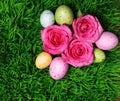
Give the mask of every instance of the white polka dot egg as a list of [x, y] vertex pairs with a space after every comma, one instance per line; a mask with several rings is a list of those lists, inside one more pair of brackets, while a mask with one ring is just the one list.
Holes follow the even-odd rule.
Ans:
[[45, 10], [41, 13], [40, 18], [40, 23], [43, 27], [47, 27], [54, 24], [55, 20], [53, 12], [49, 10]]

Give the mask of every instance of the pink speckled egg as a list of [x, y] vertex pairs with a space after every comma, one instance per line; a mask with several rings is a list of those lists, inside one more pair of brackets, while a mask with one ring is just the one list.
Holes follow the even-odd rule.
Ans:
[[58, 80], [63, 78], [66, 74], [68, 70], [68, 65], [61, 57], [57, 57], [53, 59], [50, 65], [49, 71], [50, 73], [50, 75], [53, 79]]
[[116, 35], [110, 32], [103, 32], [100, 38], [95, 42], [97, 47], [103, 50], [109, 50], [114, 48], [118, 43], [118, 39]]

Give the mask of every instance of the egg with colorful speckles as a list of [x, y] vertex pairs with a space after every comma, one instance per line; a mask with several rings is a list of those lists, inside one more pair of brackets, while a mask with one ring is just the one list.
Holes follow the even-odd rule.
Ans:
[[55, 20], [53, 12], [49, 10], [45, 10], [41, 13], [40, 18], [40, 22], [43, 27], [47, 27], [54, 24], [55, 22]]
[[50, 64], [52, 60], [52, 57], [49, 53], [45, 52], [40, 52], [42, 53], [38, 54], [37, 58], [36, 56], [35, 64], [37, 68], [42, 69], [47, 68]]
[[55, 80], [57, 80], [62, 79], [67, 73], [68, 69], [68, 65], [61, 57], [57, 57], [53, 59], [50, 65], [49, 72], [50, 72], [50, 76]]
[[95, 42], [97, 47], [103, 50], [108, 50], [112, 49], [116, 47], [118, 43], [118, 37], [114, 34], [111, 32], [103, 32], [99, 39]]
[[104, 61], [106, 57], [106, 56], [103, 50], [102, 50], [98, 48], [94, 48], [94, 61], [92, 62], [97, 63], [99, 63]]
[[62, 24], [71, 25], [73, 21], [74, 17], [73, 10], [72, 12], [71, 8], [65, 5], [62, 5], [58, 7], [55, 12], [55, 19], [57, 24]]

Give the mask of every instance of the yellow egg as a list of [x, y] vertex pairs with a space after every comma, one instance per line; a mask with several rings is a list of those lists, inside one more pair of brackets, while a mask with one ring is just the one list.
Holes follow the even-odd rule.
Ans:
[[41, 52], [37, 57], [35, 63], [36, 67], [40, 69], [42, 69], [47, 68], [50, 64], [52, 60], [52, 57], [49, 53], [45, 52]]

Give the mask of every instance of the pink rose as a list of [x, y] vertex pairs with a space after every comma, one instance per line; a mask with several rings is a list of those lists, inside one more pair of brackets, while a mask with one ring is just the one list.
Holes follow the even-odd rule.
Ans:
[[52, 25], [47, 27], [43, 30], [41, 30], [41, 36], [43, 43], [43, 48], [46, 52], [50, 52], [49, 53], [54, 55], [57, 54], [61, 54], [66, 48], [68, 44], [72, 38], [72, 33], [70, 29], [65, 25], [59, 25], [61, 26], [56, 25]]
[[92, 43], [98, 40], [98, 39], [103, 31], [103, 29], [100, 23], [97, 18], [98, 17], [95, 17], [91, 15], [87, 14], [89, 15], [82, 16], [78, 18], [73, 21], [73, 26], [72, 24], [75, 35], [76, 36], [82, 40], [86, 40], [92, 42]]
[[67, 48], [62, 54], [62, 58], [68, 63], [75, 67], [85, 66], [90, 65], [93, 61], [93, 56], [94, 58], [93, 53], [93, 47], [92, 43], [90, 43], [87, 41], [81, 41], [78, 39], [73, 39], [70, 43]]

